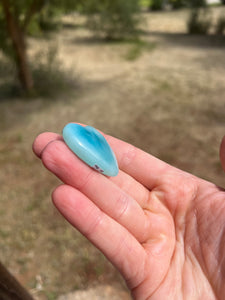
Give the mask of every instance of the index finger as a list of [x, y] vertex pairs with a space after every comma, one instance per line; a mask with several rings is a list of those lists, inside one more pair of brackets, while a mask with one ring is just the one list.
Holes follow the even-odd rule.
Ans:
[[[119, 169], [126, 173], [132, 177], [147, 188], [151, 190], [156, 186], [160, 177], [167, 171], [172, 167], [168, 164], [155, 157], [132, 145], [123, 141], [108, 135], [104, 135], [112, 148], [116, 156], [118, 161]], [[117, 179], [115, 176], [115, 182]]]
[[[108, 142], [112, 148], [116, 156], [119, 165], [119, 169], [126, 173], [132, 177], [147, 188], [151, 190], [157, 185], [159, 179], [171, 166], [157, 158], [130, 144], [109, 135], [103, 133]], [[58, 134], [49, 132], [47, 135], [45, 133], [40, 135], [43, 135], [44, 139], [38, 139], [38, 143], [34, 142], [33, 148], [36, 155], [40, 157], [44, 147], [52, 140], [63, 140], [62, 136]], [[115, 178], [111, 178], [114, 183], [120, 183], [116, 181], [122, 181], [117, 177], [113, 177]], [[40, 144], [40, 140], [42, 141]]]

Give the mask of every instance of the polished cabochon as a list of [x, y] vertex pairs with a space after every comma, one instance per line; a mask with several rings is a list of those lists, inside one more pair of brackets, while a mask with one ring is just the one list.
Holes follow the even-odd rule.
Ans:
[[108, 143], [102, 134], [94, 128], [90, 126], [82, 126], [78, 124], [74, 123], [68, 123], [63, 129], [62, 135], [65, 142], [70, 149], [83, 161], [91, 167], [103, 174], [107, 176], [115, 176], [119, 173], [117, 161], [115, 155], [112, 150]]

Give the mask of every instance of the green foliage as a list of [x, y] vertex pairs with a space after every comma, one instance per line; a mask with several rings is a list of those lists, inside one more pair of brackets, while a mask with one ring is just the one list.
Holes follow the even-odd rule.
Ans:
[[188, 3], [190, 7], [195, 8], [206, 7], [207, 5], [207, 1], [205, 0], [190, 0], [186, 3]]
[[130, 46], [127, 52], [124, 57], [126, 60], [130, 61], [134, 61], [140, 57], [144, 51], [152, 51], [155, 49], [156, 45], [156, 43], [150, 43], [139, 39], [135, 39], [130, 41], [129, 41], [131, 45]]
[[186, 6], [186, 4], [187, 4], [185, 0], [170, 0], [169, 2], [171, 5], [173, 9], [178, 9], [182, 7]]
[[7, 30], [5, 21], [3, 16], [1, 12], [0, 13], [0, 50], [8, 57], [12, 59], [14, 59], [14, 52], [12, 48], [12, 43], [7, 33]]
[[119, 39], [134, 35], [137, 33], [137, 26], [139, 22], [139, 18], [138, 14], [139, 10], [139, 0], [113, 0], [115, 1], [107, 0], [85, 0], [83, 7], [83, 11], [87, 16], [87, 25], [89, 29], [95, 32], [97, 36], [103, 37], [107, 39]]
[[164, 1], [162, 0], [151, 0], [150, 2], [150, 6], [151, 10], [157, 11], [155, 10], [161, 10], [163, 7]]
[[50, 1], [45, 5], [37, 16], [36, 18], [36, 22], [42, 32], [51, 31], [52, 31], [60, 29], [61, 23], [61, 16], [66, 13], [72, 12], [78, 9], [79, 5], [82, 2], [79, 0], [75, 1], [69, 0], [64, 1], [60, 0], [52, 0], [50, 3]]
[[187, 25], [188, 29], [188, 32], [191, 34], [206, 34], [209, 32], [211, 25], [212, 22], [210, 13], [209, 13], [208, 9], [204, 8], [202, 9], [194, 9], [191, 11]]
[[150, 0], [140, 0], [139, 3], [142, 8], [149, 8], [150, 4]]
[[149, 8], [152, 10], [162, 10], [166, 4], [170, 5], [172, 9], [177, 9], [183, 7], [187, 5], [187, 0], [167, 0], [169, 1], [161, 0], [150, 0], [149, 4]]
[[205, 7], [207, 4], [206, 0], [166, 0], [149, 0], [149, 8], [152, 10], [161, 10], [164, 8], [165, 4], [168, 4], [172, 9], [176, 9], [184, 7], [190, 7], [194, 8]]
[[36, 18], [36, 24], [38, 24], [39, 30], [43, 32], [58, 30], [59, 29], [61, 24], [60, 25], [61, 20], [60, 19], [62, 12], [59, 8], [48, 5], [46, 5], [40, 12]]
[[12, 61], [16, 62], [18, 78], [23, 89], [27, 91], [27, 93], [33, 92], [33, 82], [30, 70], [29, 69], [26, 48], [26, 38], [27, 34], [39, 35], [41, 31], [52, 28], [53, 21], [57, 11], [68, 12], [74, 9], [80, 2], [80, 0], [75, 1], [69, 0], [53, 0], [49, 1], [45, 0], [21, 0], [19, 1], [10, 0], [6, 1], [0, 1], [0, 48], [4, 54], [11, 58]]

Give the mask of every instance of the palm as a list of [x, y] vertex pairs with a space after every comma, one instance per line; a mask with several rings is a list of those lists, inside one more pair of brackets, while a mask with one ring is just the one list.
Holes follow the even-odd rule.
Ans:
[[[171, 218], [171, 226], [165, 226], [165, 231], [169, 240], [161, 249], [162, 260], [153, 262], [155, 270], [153, 277], [158, 275], [160, 283], [158, 284], [157, 288], [153, 287], [153, 292], [149, 298], [150, 299], [222, 299], [225, 292], [224, 277], [224, 266], [222, 263], [225, 257], [224, 252], [225, 249], [224, 242], [225, 237], [224, 232], [225, 205], [224, 201], [225, 197], [224, 193], [212, 184], [199, 179], [191, 175], [186, 174], [178, 170], [171, 170], [161, 178], [161, 184], [155, 187], [152, 193], [156, 191], [160, 191], [163, 198], [162, 205], [167, 207], [169, 211], [169, 217], [164, 213], [164, 220]], [[153, 280], [148, 280], [146, 290], [150, 286]], [[172, 250], [172, 256], [168, 257], [168, 251]], [[143, 294], [142, 287], [139, 285], [139, 292]], [[149, 265], [149, 274], [151, 274], [152, 265]], [[164, 272], [163, 276], [156, 271]]]
[[121, 173], [117, 177], [109, 179], [92, 170], [74, 156], [62, 141], [60, 136], [50, 133], [46, 133], [39, 136], [34, 143], [34, 151], [42, 160], [46, 167], [60, 178], [66, 184], [57, 188], [53, 194], [53, 200], [56, 206], [72, 225], [79, 229], [92, 243], [96, 245], [121, 272], [136, 299], [215, 299], [225, 294], [224, 274], [225, 270], [224, 222], [225, 214], [225, 194], [212, 184], [195, 177], [172, 167], [145, 153], [111, 137], [107, 137], [117, 156]]

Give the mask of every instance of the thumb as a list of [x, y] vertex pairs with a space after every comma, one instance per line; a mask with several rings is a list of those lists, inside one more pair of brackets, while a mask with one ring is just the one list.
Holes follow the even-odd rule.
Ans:
[[220, 150], [220, 158], [223, 169], [225, 172], [225, 136], [224, 136], [221, 143]]

